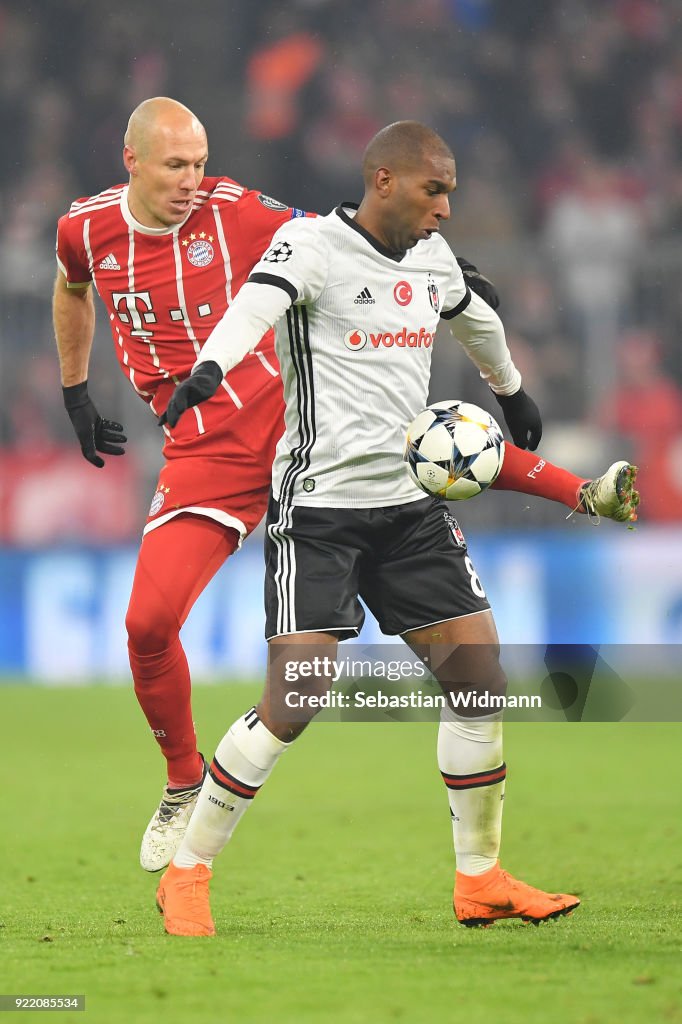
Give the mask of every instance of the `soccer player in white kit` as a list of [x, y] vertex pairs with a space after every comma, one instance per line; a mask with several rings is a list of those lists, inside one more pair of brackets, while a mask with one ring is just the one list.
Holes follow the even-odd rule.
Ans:
[[[460, 531], [452, 529], [445, 502], [422, 495], [407, 478], [402, 459], [406, 426], [427, 401], [432, 343], [440, 319], [445, 319], [499, 400], [508, 423], [521, 424], [531, 447], [537, 445], [541, 428], [538, 410], [522, 389], [498, 315], [469, 289], [439, 226], [449, 215], [449, 195], [455, 187], [455, 159], [444, 141], [428, 127], [409, 121], [387, 126], [369, 144], [364, 159], [365, 196], [358, 210], [345, 203], [326, 217], [284, 224], [207, 342], [190, 377], [178, 386], [162, 419], [173, 427], [184, 410], [213, 395], [224, 377], [274, 324], [285, 397], [285, 432], [277, 446], [266, 532], [266, 636], [269, 641], [268, 675], [262, 701], [233, 724], [217, 748], [187, 832], [156, 892], [169, 934], [212, 935], [215, 931], [208, 900], [212, 863], [281, 755], [316, 713], [308, 708], [287, 714], [286, 694], [302, 686], [286, 682], [284, 662], [313, 654], [335, 658], [337, 641], [358, 633], [364, 618], [360, 595], [388, 634], [399, 634], [419, 656], [430, 654], [429, 666], [447, 696], [471, 688], [502, 695], [506, 681], [498, 659], [498, 639], [491, 611]], [[505, 778], [501, 714], [467, 716], [448, 705], [440, 717], [437, 760], [448, 792], [456, 857], [454, 909], [462, 925], [487, 925], [509, 916], [537, 922], [568, 913], [580, 904], [575, 896], [545, 893], [511, 877], [498, 863]], [[324, 693], [331, 681], [321, 675], [310, 683], [313, 692]]]

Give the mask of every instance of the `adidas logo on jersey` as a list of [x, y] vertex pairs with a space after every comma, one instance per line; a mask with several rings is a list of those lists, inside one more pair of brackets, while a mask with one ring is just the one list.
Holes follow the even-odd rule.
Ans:
[[366, 286], [357, 296], [354, 301], [355, 304], [375, 304], [375, 299], [371, 295], [369, 290]]
[[116, 259], [115, 255], [113, 253], [109, 253], [99, 264], [99, 270], [121, 270], [120, 266]]

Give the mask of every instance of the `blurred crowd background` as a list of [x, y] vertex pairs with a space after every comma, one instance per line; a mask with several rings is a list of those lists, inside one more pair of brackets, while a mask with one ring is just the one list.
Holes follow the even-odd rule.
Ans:
[[[682, 520], [682, 7], [678, 0], [363, 0], [259, 0], [258, 4], [225, 0], [95, 3], [90, 0], [0, 0], [0, 307], [2, 396], [0, 407], [0, 540], [35, 545], [65, 538], [127, 540], [138, 536], [160, 464], [160, 432], [117, 368], [105, 317], [100, 313], [89, 388], [102, 414], [125, 422], [131, 453], [97, 472], [82, 459], [62, 403], [50, 312], [56, 220], [74, 200], [125, 180], [121, 160], [122, 138], [130, 111], [145, 97], [166, 93], [188, 104], [208, 127], [211, 174], [225, 174], [295, 206], [326, 212], [340, 200], [361, 197], [360, 160], [368, 139], [384, 124], [409, 117], [426, 122], [443, 134], [458, 158], [458, 186], [445, 232], [455, 251], [476, 263], [498, 285], [510, 346], [547, 424], [542, 453], [588, 476], [620, 456], [640, 464], [646, 523]], [[497, 409], [446, 331], [437, 343], [433, 398], [464, 397]], [[476, 502], [476, 523], [521, 528], [562, 522], [560, 508], [503, 494]]]

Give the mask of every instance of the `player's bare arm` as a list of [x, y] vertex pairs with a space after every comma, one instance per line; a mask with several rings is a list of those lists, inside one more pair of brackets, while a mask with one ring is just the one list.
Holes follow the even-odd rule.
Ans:
[[89, 396], [87, 380], [89, 360], [94, 335], [95, 313], [91, 288], [87, 284], [69, 287], [64, 274], [58, 270], [53, 297], [53, 323], [60, 365], [64, 403], [81, 446], [82, 455], [94, 466], [101, 469], [105, 462], [97, 452], [109, 455], [124, 455], [123, 445], [127, 440], [121, 424], [101, 417]]
[[62, 386], [67, 387], [78, 384], [86, 380], [95, 327], [95, 310], [91, 287], [88, 283], [77, 286], [69, 286], [62, 270], [57, 271], [53, 295], [53, 322], [60, 366]]

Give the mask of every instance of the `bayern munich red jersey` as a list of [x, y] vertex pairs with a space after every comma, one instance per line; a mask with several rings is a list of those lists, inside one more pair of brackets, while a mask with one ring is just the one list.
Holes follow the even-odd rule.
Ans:
[[[117, 185], [95, 196], [78, 199], [58, 222], [57, 261], [70, 286], [93, 282], [107, 310], [118, 361], [135, 390], [160, 416], [177, 382], [189, 374], [203, 344], [260, 257], [276, 229], [290, 218], [307, 215], [224, 177], [205, 177], [196, 195], [191, 214], [182, 225], [164, 229], [146, 228], [134, 219], [127, 204], [127, 185]], [[257, 349], [228, 375], [214, 398], [189, 412], [172, 432], [166, 428], [165, 457], [188, 453], [199, 440], [201, 455], [211, 455], [213, 428], [236, 414], [279, 380], [279, 369], [274, 353], [272, 332], [267, 332]]]

